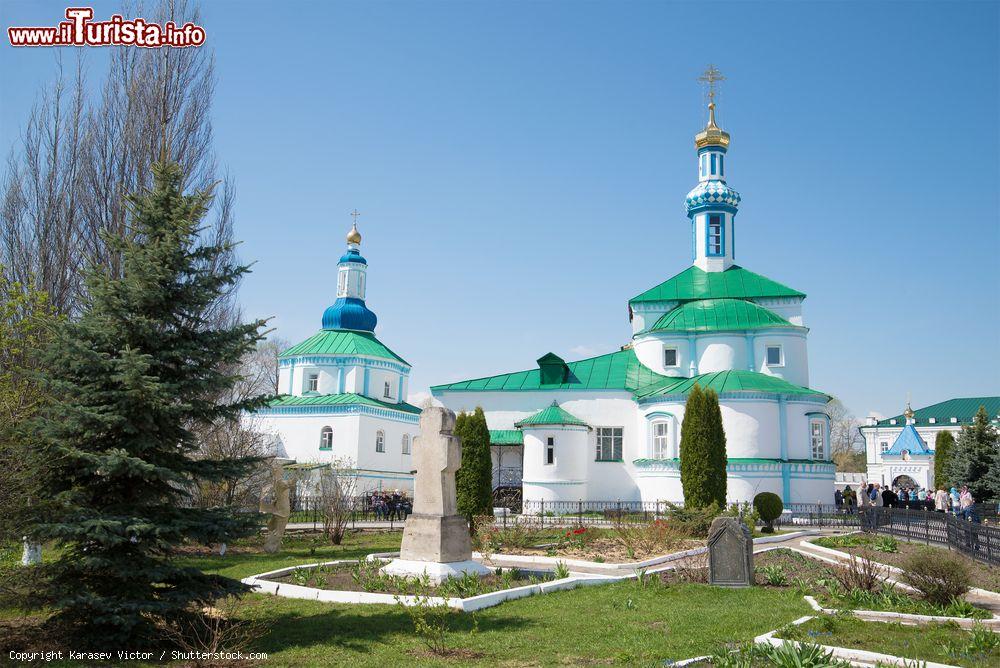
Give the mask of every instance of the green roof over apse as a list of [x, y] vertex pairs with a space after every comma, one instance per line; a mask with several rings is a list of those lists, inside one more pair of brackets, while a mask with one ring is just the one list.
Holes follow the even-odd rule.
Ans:
[[432, 392], [447, 391], [525, 391], [578, 389], [583, 390], [617, 390], [632, 391], [667, 378], [652, 371], [640, 364], [633, 350], [628, 349], [566, 364], [568, 371], [565, 381], [557, 384], [542, 384], [540, 368], [494, 376], [439, 385], [431, 387]]
[[708, 299], [688, 302], [664, 314], [648, 331], [720, 331], [743, 330], [776, 327], [797, 327], [772, 311], [746, 300], [726, 298], [728, 299]]
[[548, 425], [561, 425], [588, 426], [585, 422], [574, 416], [554, 402], [551, 405], [538, 412], [526, 418], [515, 423], [517, 428]]
[[282, 395], [270, 403], [267, 407], [278, 408], [302, 406], [327, 406], [350, 405], [361, 405], [400, 411], [419, 415], [422, 409], [407, 403], [393, 403], [385, 402], [354, 393], [342, 393], [340, 394], [312, 395], [295, 396], [291, 395]]
[[706, 272], [697, 267], [692, 266], [661, 284], [631, 299], [630, 304], [667, 301], [689, 301], [705, 299], [730, 298], [747, 299], [775, 297], [796, 297], [805, 298], [805, 294], [738, 266], [734, 265], [724, 272]]
[[516, 429], [493, 430], [489, 430], [490, 440], [490, 444], [496, 446], [508, 446], [523, 445], [523, 434], [520, 430]]
[[[980, 406], [984, 406], [992, 423], [996, 424], [1000, 415], [1000, 396], [984, 397], [956, 398], [914, 410], [914, 419], [916, 425], [926, 426], [931, 425], [930, 418], [935, 418], [934, 425], [970, 425]], [[876, 426], [885, 427], [899, 427], [906, 424], [905, 417], [901, 414], [891, 418], [887, 418], [879, 421]], [[893, 419], [897, 421], [895, 426], [889, 421]], [[956, 423], [951, 422], [952, 417], [956, 418]]]
[[829, 397], [824, 393], [790, 383], [778, 377], [746, 370], [729, 370], [702, 374], [691, 378], [679, 377], [669, 379], [639, 390], [636, 394], [637, 399], [652, 399], [656, 397], [688, 394], [697, 382], [703, 389], [712, 389], [718, 393], [764, 393], [800, 396]]
[[348, 330], [322, 330], [310, 338], [282, 352], [280, 357], [285, 357], [309, 355], [360, 355], [393, 360], [408, 366], [407, 362], [379, 341], [372, 333]]

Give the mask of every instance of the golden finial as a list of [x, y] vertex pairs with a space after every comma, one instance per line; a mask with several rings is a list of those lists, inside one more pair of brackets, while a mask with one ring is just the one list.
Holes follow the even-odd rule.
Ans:
[[357, 218], [361, 215], [355, 208], [351, 213], [353, 220], [352, 228], [348, 234], [346, 239], [349, 244], [361, 244], [362, 238], [356, 226]]
[[915, 414], [910, 405], [910, 401], [908, 399], [907, 403], [906, 408], [903, 413], [904, 417], [908, 420], [912, 420]]

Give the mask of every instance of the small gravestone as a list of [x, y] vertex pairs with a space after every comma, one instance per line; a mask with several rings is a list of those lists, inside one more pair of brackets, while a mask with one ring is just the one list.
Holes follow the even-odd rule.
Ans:
[[740, 519], [729, 517], [718, 517], [713, 520], [708, 539], [709, 563], [709, 584], [728, 587], [747, 587], [753, 584], [753, 543], [749, 529]]

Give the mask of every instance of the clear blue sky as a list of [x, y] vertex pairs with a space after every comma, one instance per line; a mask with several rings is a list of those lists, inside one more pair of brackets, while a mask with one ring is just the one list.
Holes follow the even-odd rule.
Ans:
[[[295, 342], [318, 330], [322, 311], [335, 297], [335, 268], [354, 207], [362, 211], [363, 250], [369, 262], [368, 303], [379, 316], [378, 336], [414, 365], [411, 388], [525, 368], [550, 349], [570, 360], [616, 349], [630, 339], [626, 300], [689, 266], [690, 242], [682, 198], [696, 182], [693, 135], [706, 120], [697, 75], [712, 61], [728, 76], [720, 101], [720, 121], [732, 135], [728, 182], [742, 193], [737, 262], [806, 293], [812, 386], [841, 397], [858, 414], [899, 412], [909, 392], [916, 407], [953, 397], [1000, 393], [1000, 187], [998, 2], [703, 3], [567, 2], [360, 2], [206, 3], [203, 22], [219, 68], [214, 113], [217, 155], [236, 181], [242, 256], [257, 263], [241, 294], [249, 315], [273, 316], [279, 335]], [[14, 143], [38, 88], [54, 76], [53, 50], [13, 50], [5, 38], [0, 53], [0, 150]], [[3, 1], [2, 25], [54, 25], [67, 3]], [[97, 19], [109, 16], [118, 3], [94, 2]], [[101, 71], [102, 54], [91, 49], [94, 77]]]

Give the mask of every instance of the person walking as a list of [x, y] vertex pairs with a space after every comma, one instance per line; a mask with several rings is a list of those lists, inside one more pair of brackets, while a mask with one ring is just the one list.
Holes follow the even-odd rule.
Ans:
[[948, 493], [941, 487], [939, 487], [934, 496], [935, 512], [944, 513], [948, 510], [949, 501], [950, 499]]
[[882, 495], [882, 506], [891, 508], [894, 507], [896, 502], [896, 494], [889, 486], [883, 488]]
[[951, 504], [951, 508], [953, 513], [956, 517], [960, 515], [960, 494], [956, 488], [957, 487], [952, 486], [949, 493]]
[[838, 513], [842, 511], [844, 503], [844, 497], [843, 492], [839, 489], [835, 489], [834, 498], [836, 509]]
[[973, 518], [973, 507], [975, 502], [973, 496], [967, 486], [963, 486], [960, 496], [960, 505], [962, 518], [971, 521]]

